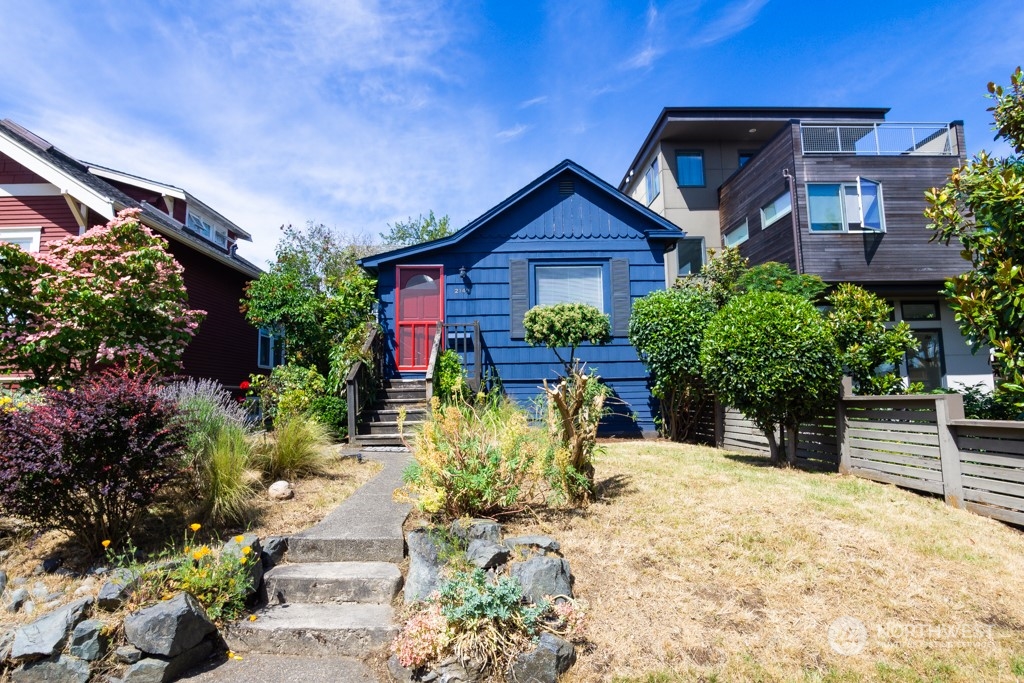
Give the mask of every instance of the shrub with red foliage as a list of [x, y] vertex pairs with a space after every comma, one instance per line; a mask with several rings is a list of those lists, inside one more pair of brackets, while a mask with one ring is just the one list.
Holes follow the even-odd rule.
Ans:
[[102, 540], [123, 540], [160, 489], [180, 473], [185, 433], [175, 405], [160, 397], [154, 379], [117, 370], [110, 370], [86, 378], [70, 390], [44, 390], [44, 403], [22, 409], [0, 411], [0, 511], [27, 520], [40, 529], [60, 529], [76, 537], [89, 550], [100, 551]]

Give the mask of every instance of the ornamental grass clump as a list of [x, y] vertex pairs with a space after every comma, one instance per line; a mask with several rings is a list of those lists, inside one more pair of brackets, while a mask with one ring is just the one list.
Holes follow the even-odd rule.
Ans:
[[153, 378], [120, 370], [109, 370], [86, 378], [67, 390], [45, 389], [42, 393], [44, 403], [10, 411], [0, 409], [0, 508], [5, 514], [23, 518], [39, 529], [58, 529], [76, 538], [87, 550], [99, 552], [102, 540], [121, 537], [132, 529], [163, 487], [172, 482], [181, 472], [186, 435], [175, 404], [161, 397]]
[[510, 401], [487, 401], [477, 404], [458, 403], [442, 406], [436, 396], [431, 403], [431, 417], [416, 435], [412, 447], [414, 461], [403, 474], [405, 485], [403, 491], [423, 513], [448, 520], [466, 516], [496, 516], [522, 510], [535, 498], [540, 480], [540, 457], [544, 444], [543, 434], [530, 428], [527, 414]]
[[475, 569], [470, 572], [456, 572], [426, 601], [414, 604], [391, 648], [403, 666], [415, 669], [427, 667], [453, 655], [470, 669], [495, 671], [504, 674], [517, 655], [533, 647], [533, 640], [542, 632], [554, 633], [570, 640], [578, 640], [582, 638], [585, 609], [582, 604], [563, 596], [550, 596], [535, 605], [524, 600], [519, 582], [508, 576], [489, 577], [483, 570]]

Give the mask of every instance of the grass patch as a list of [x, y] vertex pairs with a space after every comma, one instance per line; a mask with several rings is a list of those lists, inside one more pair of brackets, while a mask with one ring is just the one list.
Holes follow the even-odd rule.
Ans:
[[[543, 532], [558, 538], [575, 574], [577, 595], [591, 604], [589, 632], [593, 645], [565, 677], [566, 682], [612, 681], [660, 683], [670, 681], [1002, 681], [1024, 676], [1020, 639], [1024, 615], [1024, 535], [996, 521], [945, 506], [941, 500], [847, 476], [763, 467], [764, 459], [663, 442], [608, 442], [596, 466], [600, 498], [584, 511], [547, 511], [510, 523], [508, 534]], [[829, 626], [843, 615], [861, 620], [867, 633], [862, 651], [842, 656], [829, 645]]]

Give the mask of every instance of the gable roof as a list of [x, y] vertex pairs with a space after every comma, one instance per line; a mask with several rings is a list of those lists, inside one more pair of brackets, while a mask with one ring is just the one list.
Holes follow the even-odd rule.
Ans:
[[257, 277], [263, 272], [260, 268], [233, 253], [226, 253], [187, 232], [184, 225], [163, 211], [145, 202], [138, 202], [100, 177], [89, 172], [88, 166], [17, 124], [4, 118], [0, 123], [0, 151], [18, 163], [57, 187], [64, 195], [72, 197], [107, 219], [112, 219], [118, 211], [128, 208], [141, 208], [140, 222], [167, 238], [183, 243], [223, 264], [251, 277]]
[[681, 239], [685, 234], [679, 227], [617, 190], [608, 183], [576, 163], [567, 158], [527, 185], [481, 215], [456, 232], [446, 237], [373, 255], [359, 259], [358, 263], [369, 270], [374, 270], [382, 265], [410, 256], [446, 248], [456, 244], [466, 238], [482, 226], [508, 211], [561, 173], [569, 172], [615, 201], [644, 218], [652, 227], [643, 231], [646, 239]]

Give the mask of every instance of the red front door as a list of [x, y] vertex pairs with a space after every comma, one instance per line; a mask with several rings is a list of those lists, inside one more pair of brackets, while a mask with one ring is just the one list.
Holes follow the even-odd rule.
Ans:
[[443, 300], [443, 272], [441, 266], [397, 266], [398, 286], [396, 296], [396, 353], [399, 371], [424, 371], [427, 367], [429, 354], [438, 323], [442, 320]]

